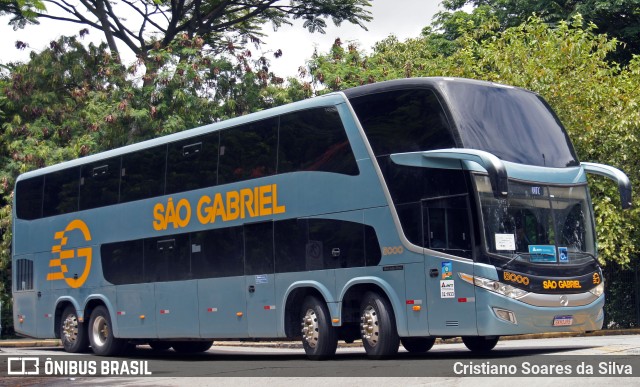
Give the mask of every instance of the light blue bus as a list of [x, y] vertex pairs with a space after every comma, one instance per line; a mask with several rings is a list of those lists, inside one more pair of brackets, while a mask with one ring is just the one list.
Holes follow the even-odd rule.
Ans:
[[500, 336], [542, 332], [594, 331], [603, 327], [603, 274], [598, 264], [593, 213], [585, 175], [591, 172], [607, 176], [618, 182], [622, 207], [631, 206], [631, 186], [625, 174], [604, 164], [580, 163], [562, 124], [540, 96], [522, 89], [487, 82], [449, 78], [415, 78], [365, 85], [59, 164], [20, 175], [15, 186], [13, 229], [13, 308], [16, 333], [30, 337], [59, 338], [69, 353], [91, 349], [97, 355], [114, 356], [134, 344], [148, 344], [155, 349], [192, 353], [206, 351], [214, 340], [300, 340], [310, 359], [333, 357], [339, 340], [360, 340], [371, 359], [393, 356], [402, 344], [410, 353], [430, 350], [436, 337], [460, 337], [471, 351], [491, 351]]

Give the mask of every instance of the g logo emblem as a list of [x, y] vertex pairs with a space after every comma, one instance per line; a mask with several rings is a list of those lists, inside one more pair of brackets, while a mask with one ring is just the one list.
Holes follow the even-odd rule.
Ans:
[[[60, 241], [59, 245], [54, 245], [51, 251], [54, 255], [58, 253], [58, 258], [52, 258], [49, 263], [49, 268], [59, 268], [60, 271], [48, 273], [47, 280], [60, 280], [64, 279], [69, 286], [73, 288], [78, 288], [82, 286], [86, 280], [90, 271], [92, 259], [92, 247], [87, 247], [69, 250], [62, 250], [69, 240], [65, 233], [75, 230], [79, 230], [85, 241], [91, 241], [91, 234], [86, 224], [81, 220], [76, 219], [70, 222], [64, 230], [55, 233], [54, 239]], [[72, 259], [74, 258], [85, 258], [85, 264], [83, 272], [78, 278], [77, 274], [70, 278], [66, 276], [68, 272], [67, 266], [61, 262], [66, 259]]]

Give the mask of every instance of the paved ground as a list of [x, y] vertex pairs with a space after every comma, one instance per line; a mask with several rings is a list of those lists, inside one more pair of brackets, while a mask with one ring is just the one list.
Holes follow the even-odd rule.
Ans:
[[[225, 386], [268, 385], [343, 386], [376, 386], [387, 387], [391, 385], [498, 386], [572, 386], [587, 382], [599, 385], [613, 384], [617, 387], [635, 386], [639, 385], [640, 365], [640, 334], [627, 335], [605, 335], [581, 337], [559, 337], [500, 341], [495, 350], [487, 354], [473, 354], [460, 343], [436, 344], [432, 350], [424, 354], [410, 354], [402, 350], [392, 359], [382, 361], [368, 360], [362, 348], [354, 346], [340, 348], [334, 360], [320, 362], [308, 361], [300, 348], [259, 347], [255, 345], [227, 343], [223, 346], [215, 346], [203, 354], [188, 357], [171, 351], [155, 352], [145, 345], [121, 359], [108, 359], [90, 355], [67, 354], [58, 347], [4, 347], [0, 357], [40, 357], [43, 364], [45, 358], [55, 361], [92, 361], [100, 363], [104, 361], [147, 361], [153, 377], [64, 377], [60, 378], [40, 377], [14, 377], [0, 378], [0, 385], [79, 385], [182, 386], [187, 384], [191, 387], [215, 384]], [[511, 376], [485, 374], [471, 366], [515, 367], [517, 377], [526, 371], [526, 376], [515, 379]], [[592, 374], [577, 372], [581, 364], [592, 367]], [[573, 371], [569, 375], [557, 373], [558, 368]], [[627, 376], [627, 370], [632, 371], [632, 377]], [[0, 364], [0, 368], [7, 369], [6, 364]]]
[[[601, 330], [588, 333], [546, 333], [510, 336], [501, 337], [500, 341], [522, 340], [548, 338], [579, 337], [613, 336], [636, 335], [640, 335], [640, 328], [635, 329], [607, 330]], [[60, 346], [60, 340], [54, 339], [11, 338], [13, 339], [0, 339], [0, 348], [33, 347], [51, 347]], [[301, 344], [297, 341], [271, 341], [267, 342], [239, 341], [216, 341], [214, 346], [240, 346], [261, 347], [284, 348], [302, 348]], [[446, 339], [445, 341], [438, 339], [436, 344], [449, 344], [462, 342], [459, 338]], [[361, 347], [361, 343], [357, 342], [352, 344], [347, 344], [340, 342], [339, 346], [344, 348], [353, 347]]]

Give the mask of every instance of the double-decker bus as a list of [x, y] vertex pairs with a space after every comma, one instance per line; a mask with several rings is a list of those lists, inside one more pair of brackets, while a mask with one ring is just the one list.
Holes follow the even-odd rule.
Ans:
[[401, 344], [410, 352], [429, 351], [437, 337], [459, 336], [471, 351], [492, 350], [500, 336], [542, 332], [597, 331], [603, 324], [604, 282], [597, 258], [595, 227], [585, 174], [593, 172], [617, 181], [622, 207], [631, 206], [631, 186], [625, 174], [606, 165], [579, 162], [565, 129], [543, 98], [527, 90], [488, 82], [449, 78], [414, 78], [366, 85], [178, 133], [25, 173], [17, 179], [14, 198], [13, 237], [13, 307], [16, 332], [29, 337], [59, 338], [68, 352], [91, 351], [104, 356], [119, 354], [132, 344], [148, 344], [155, 349], [194, 353], [208, 350], [214, 340], [301, 340], [306, 354], [314, 360], [334, 356], [338, 341], [362, 340], [366, 353], [374, 359], [394, 355]]

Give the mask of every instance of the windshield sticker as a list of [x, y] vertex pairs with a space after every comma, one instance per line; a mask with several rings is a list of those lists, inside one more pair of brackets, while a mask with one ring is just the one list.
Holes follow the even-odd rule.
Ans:
[[568, 248], [566, 247], [558, 247], [558, 251], [559, 261], [561, 263], [567, 263], [569, 262], [568, 253]]
[[455, 289], [454, 280], [441, 280], [440, 282], [441, 298], [455, 298]]
[[452, 263], [450, 262], [442, 262], [442, 280], [453, 280]]
[[530, 262], [536, 263], [545, 262], [557, 262], [556, 251], [555, 246], [551, 245], [529, 245]]
[[515, 234], [500, 234], [496, 233], [495, 236], [496, 250], [498, 251], [505, 250], [514, 251], [516, 250], [515, 239]]

